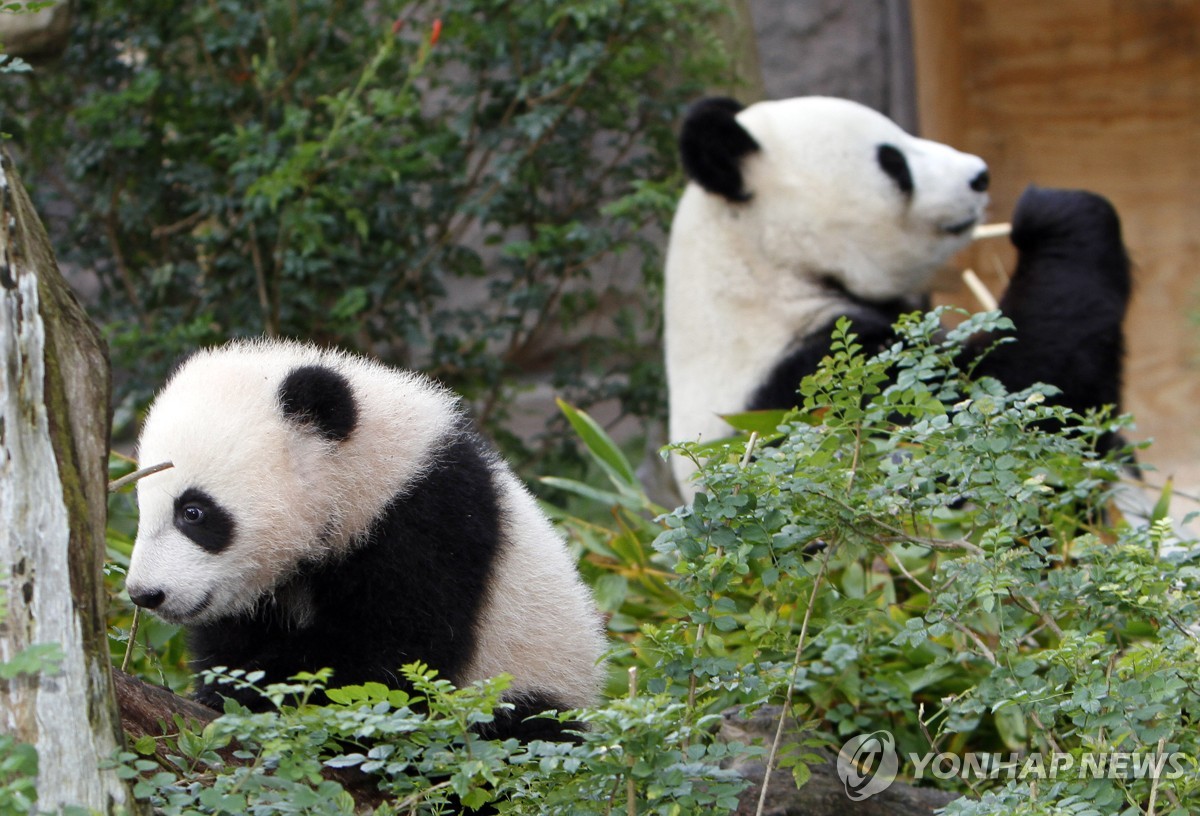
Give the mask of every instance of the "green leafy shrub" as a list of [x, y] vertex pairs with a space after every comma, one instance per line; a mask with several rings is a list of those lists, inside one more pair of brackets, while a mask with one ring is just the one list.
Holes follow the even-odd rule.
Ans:
[[[1008, 812], [1041, 813], [1046, 802], [1086, 802], [1103, 813], [1143, 813], [1154, 798], [1182, 814], [1200, 802], [1194, 767], [1200, 739], [1191, 721], [1200, 707], [1200, 577], [1194, 551], [1183, 546], [1165, 517], [1135, 527], [1116, 520], [1109, 499], [1122, 469], [1092, 453], [1094, 440], [1128, 421], [1078, 416], [1047, 406], [1048, 386], [1009, 393], [995, 380], [972, 381], [955, 363], [968, 336], [1007, 325], [999, 314], [976, 315], [943, 338], [937, 314], [906, 317], [899, 326], [902, 342], [869, 360], [843, 322], [835, 333], [832, 357], [802, 385], [799, 412], [731, 418], [768, 435], [719, 445], [680, 447], [677, 452], [698, 458], [705, 491], [689, 506], [665, 515], [648, 560], [646, 527], [623, 522], [605, 538], [588, 522], [568, 522], [594, 562], [621, 576], [673, 569], [668, 597], [652, 581], [626, 582], [628, 610], [666, 599], [672, 605], [636, 633], [625, 633], [626, 661], [642, 666], [649, 690], [687, 701], [696, 715], [783, 697], [792, 716], [820, 729], [835, 749], [853, 735], [892, 731], [900, 756], [930, 752], [1167, 753], [1191, 757], [1193, 773], [1168, 779], [1057, 779], [1049, 789], [1035, 780], [942, 780], [972, 794], [991, 787]], [[605, 470], [616, 489], [618, 517], [638, 504], [639, 488], [619, 466]], [[809, 773], [803, 756], [784, 757], [801, 783]], [[965, 798], [950, 813], [996, 812]], [[1067, 423], [1061, 431], [1047, 430], [1047, 420]]]
[[[32, 813], [37, 798], [36, 785], [38, 758], [35, 746], [20, 741], [11, 733], [0, 733], [0, 813]], [[30, 646], [0, 662], [0, 684], [4, 684], [6, 691], [9, 683], [22, 676], [42, 675], [51, 676], [57, 674], [63, 657], [60, 645], [56, 643], [38, 643]], [[0, 575], [0, 627], [4, 626], [9, 610], [9, 604], [5, 584], [8, 575]]]
[[[233, 336], [275, 333], [358, 349], [441, 378], [471, 398], [488, 428], [504, 439], [510, 403], [528, 369], [540, 368], [575, 399], [617, 397], [628, 412], [647, 417], [660, 408], [661, 376], [657, 350], [659, 249], [653, 231], [669, 217], [676, 193], [673, 128], [683, 104], [717, 74], [721, 50], [705, 31], [714, 0], [545, 0], [500, 4], [484, 0], [451, 0], [438, 6], [394, 0], [361, 6], [303, 0], [184, 2], [85, 0], [78, 5], [73, 41], [61, 62], [32, 81], [0, 84], [1, 126], [34, 164], [27, 176], [62, 260], [99, 276], [98, 307], [108, 330], [121, 398], [118, 425], [129, 421], [180, 354]], [[599, 326], [587, 317], [606, 304], [613, 319]]]
[[[729, 813], [745, 781], [717, 764], [738, 746], [711, 745], [701, 730], [707, 723], [690, 723], [677, 702], [649, 697], [620, 700], [584, 715], [589, 727], [578, 744], [480, 740], [469, 727], [490, 720], [508, 678], [458, 690], [422, 665], [402, 669], [411, 691], [394, 690], [377, 683], [328, 690], [330, 705], [317, 707], [303, 701], [325, 685], [326, 673], [299, 676], [294, 683], [270, 685], [262, 691], [280, 704], [279, 710], [255, 715], [231, 702], [225, 715], [198, 732], [182, 727], [168, 741], [168, 767], [141, 757], [155, 753], [153, 738], [118, 758], [123, 775], [138, 779], [135, 794], [151, 801], [160, 813], [353, 814], [354, 801], [342, 783], [375, 784], [379, 792], [376, 814], [439, 813], [459, 804], [473, 809], [492, 803], [500, 813], [540, 816], [551, 813], [607, 814], [632, 795], [640, 813], [669, 815]], [[257, 676], [238, 671], [224, 675], [231, 683], [254, 684]]]
[[[190, 686], [192, 676], [187, 664], [182, 628], [149, 614], [135, 616], [135, 607], [124, 590], [125, 581], [136, 535], [137, 521], [136, 497], [131, 487], [108, 495], [108, 517], [104, 579], [108, 595], [107, 616], [110, 652], [114, 664], [131, 673], [182, 693]], [[135, 469], [134, 463], [127, 457], [111, 453], [109, 461], [109, 481], [130, 475]]]
[[[561, 406], [608, 485], [548, 477], [555, 489], [611, 508], [611, 524], [559, 513], [559, 522], [585, 553], [582, 567], [612, 619], [614, 684], [608, 702], [584, 712], [564, 712], [590, 725], [579, 745], [484, 743], [470, 733], [469, 724], [490, 718], [505, 681], [458, 690], [419, 667], [406, 668], [410, 692], [368, 686], [330, 691], [331, 707], [289, 704], [325, 682], [321, 673], [266, 690], [284, 705], [271, 714], [250, 714], [234, 707], [204, 731], [171, 737], [171, 767], [127, 756], [125, 769], [163, 812], [341, 813], [349, 806], [337, 769], [367, 773], [385, 801], [379, 812], [434, 812], [450, 801], [494, 805], [500, 813], [609, 813], [631, 802], [638, 813], [732, 813], [742, 783], [720, 765], [750, 750], [767, 753], [805, 782], [815, 741], [835, 748], [854, 735], [890, 730], [902, 756], [933, 751], [1071, 755], [1118, 752], [1183, 756], [1185, 773], [1164, 777], [924, 778], [966, 794], [946, 812], [966, 816], [1003, 811], [1024, 816], [1055, 812], [1183, 815], [1200, 807], [1200, 784], [1194, 763], [1200, 744], [1192, 719], [1200, 708], [1200, 569], [1165, 517], [1132, 527], [1112, 516], [1108, 500], [1121, 468], [1091, 452], [1094, 439], [1126, 423], [1103, 416], [1078, 417], [1046, 404], [1052, 389], [1041, 386], [1010, 394], [993, 380], [974, 381], [955, 364], [969, 335], [1007, 325], [997, 313], [974, 316], [942, 337], [939, 314], [907, 317], [899, 325], [902, 341], [875, 358], [865, 358], [845, 323], [837, 328], [831, 357], [802, 386], [800, 411], [732, 418], [763, 435], [680, 452], [699, 458], [705, 490], [693, 505], [665, 513], [648, 500], [621, 448], [582, 410]], [[783, 701], [785, 715], [818, 735], [789, 752], [715, 741], [714, 724], [729, 706]], [[632, 697], [615, 680], [631, 668], [639, 679]], [[239, 753], [232, 759], [220, 754], [235, 736]]]
[[[14, 2], [10, 0], [5, 0], [0, 6], [0, 15], [28, 14], [35, 13], [52, 5], [52, 0], [37, 0], [37, 2]], [[32, 70], [31, 66], [20, 57], [10, 55], [5, 53], [4, 43], [0, 40], [0, 74], [27, 72]], [[0, 139], [4, 132], [0, 131]]]

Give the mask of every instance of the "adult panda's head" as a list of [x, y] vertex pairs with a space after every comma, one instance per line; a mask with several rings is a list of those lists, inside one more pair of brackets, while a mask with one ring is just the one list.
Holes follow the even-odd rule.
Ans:
[[760, 103], [744, 108], [729, 98], [709, 98], [694, 105], [685, 120], [680, 139], [682, 163], [692, 181], [710, 195], [709, 208], [726, 210], [722, 217], [737, 231], [745, 252], [758, 257], [763, 269], [822, 279], [864, 300], [881, 301], [923, 293], [934, 270], [970, 241], [972, 228], [982, 219], [987, 202], [988, 170], [981, 159], [936, 142], [911, 136], [885, 116], [853, 101], [824, 97], [801, 97]]
[[[743, 106], [727, 98], [709, 98], [690, 108], [680, 133], [681, 162], [691, 180], [681, 198], [672, 224], [665, 270], [664, 336], [670, 403], [670, 441], [712, 441], [732, 433], [720, 415], [746, 410], [784, 361], [814, 339], [823, 341], [837, 316], [918, 308], [936, 270], [968, 242], [987, 205], [988, 171], [982, 159], [908, 134], [886, 117], [859, 104], [835, 98], [803, 97]], [[693, 467], [687, 458], [672, 458], [677, 483], [684, 486]]]
[[[249, 610], [274, 593], [305, 565], [340, 556], [353, 546], [388, 503], [428, 465], [440, 442], [458, 425], [459, 410], [453, 396], [423, 378], [345, 355], [294, 343], [263, 341], [237, 343], [193, 355], [175, 374], [153, 402], [138, 443], [138, 458], [143, 467], [169, 461], [173, 466], [138, 482], [139, 528], [126, 584], [131, 599], [167, 620], [192, 626]], [[285, 599], [283, 613], [304, 620], [303, 600]]]

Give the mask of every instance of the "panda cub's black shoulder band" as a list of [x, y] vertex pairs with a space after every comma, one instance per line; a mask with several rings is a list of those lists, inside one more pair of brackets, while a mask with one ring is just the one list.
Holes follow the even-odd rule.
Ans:
[[278, 395], [283, 416], [290, 421], [310, 427], [327, 440], [340, 442], [348, 438], [356, 426], [358, 418], [358, 409], [350, 383], [345, 376], [330, 368], [318, 365], [308, 365], [295, 368], [286, 376], [280, 386]]

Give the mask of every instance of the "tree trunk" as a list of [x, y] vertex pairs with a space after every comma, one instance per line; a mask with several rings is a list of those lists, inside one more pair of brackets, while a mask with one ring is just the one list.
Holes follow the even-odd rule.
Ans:
[[105, 547], [109, 369], [104, 341], [75, 299], [58, 269], [49, 242], [6, 152], [0, 149], [0, 356], [5, 364], [0, 376], [0, 586], [7, 585], [7, 609], [0, 627], [0, 662], [35, 644], [59, 644], [63, 657], [57, 669], [19, 676], [0, 685], [0, 726], [19, 741], [34, 746], [38, 755], [38, 810], [57, 812], [68, 804], [105, 814], [135, 811], [129, 787], [99, 765], [123, 745], [114, 700], [105, 627], [102, 569]]

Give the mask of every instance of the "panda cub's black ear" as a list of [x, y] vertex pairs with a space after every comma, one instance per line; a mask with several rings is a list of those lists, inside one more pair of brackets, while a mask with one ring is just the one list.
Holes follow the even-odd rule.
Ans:
[[357, 424], [358, 410], [349, 381], [341, 374], [327, 367], [316, 365], [308, 365], [295, 368], [286, 376], [280, 386], [278, 395], [281, 409], [286, 420], [306, 426], [326, 439], [339, 442], [348, 438]]
[[741, 158], [760, 149], [759, 143], [738, 122], [735, 117], [744, 107], [735, 100], [725, 97], [710, 97], [695, 103], [688, 111], [680, 134], [679, 145], [682, 164], [688, 176], [706, 190], [734, 202], [747, 202], [751, 196], [745, 189], [741, 166]]

